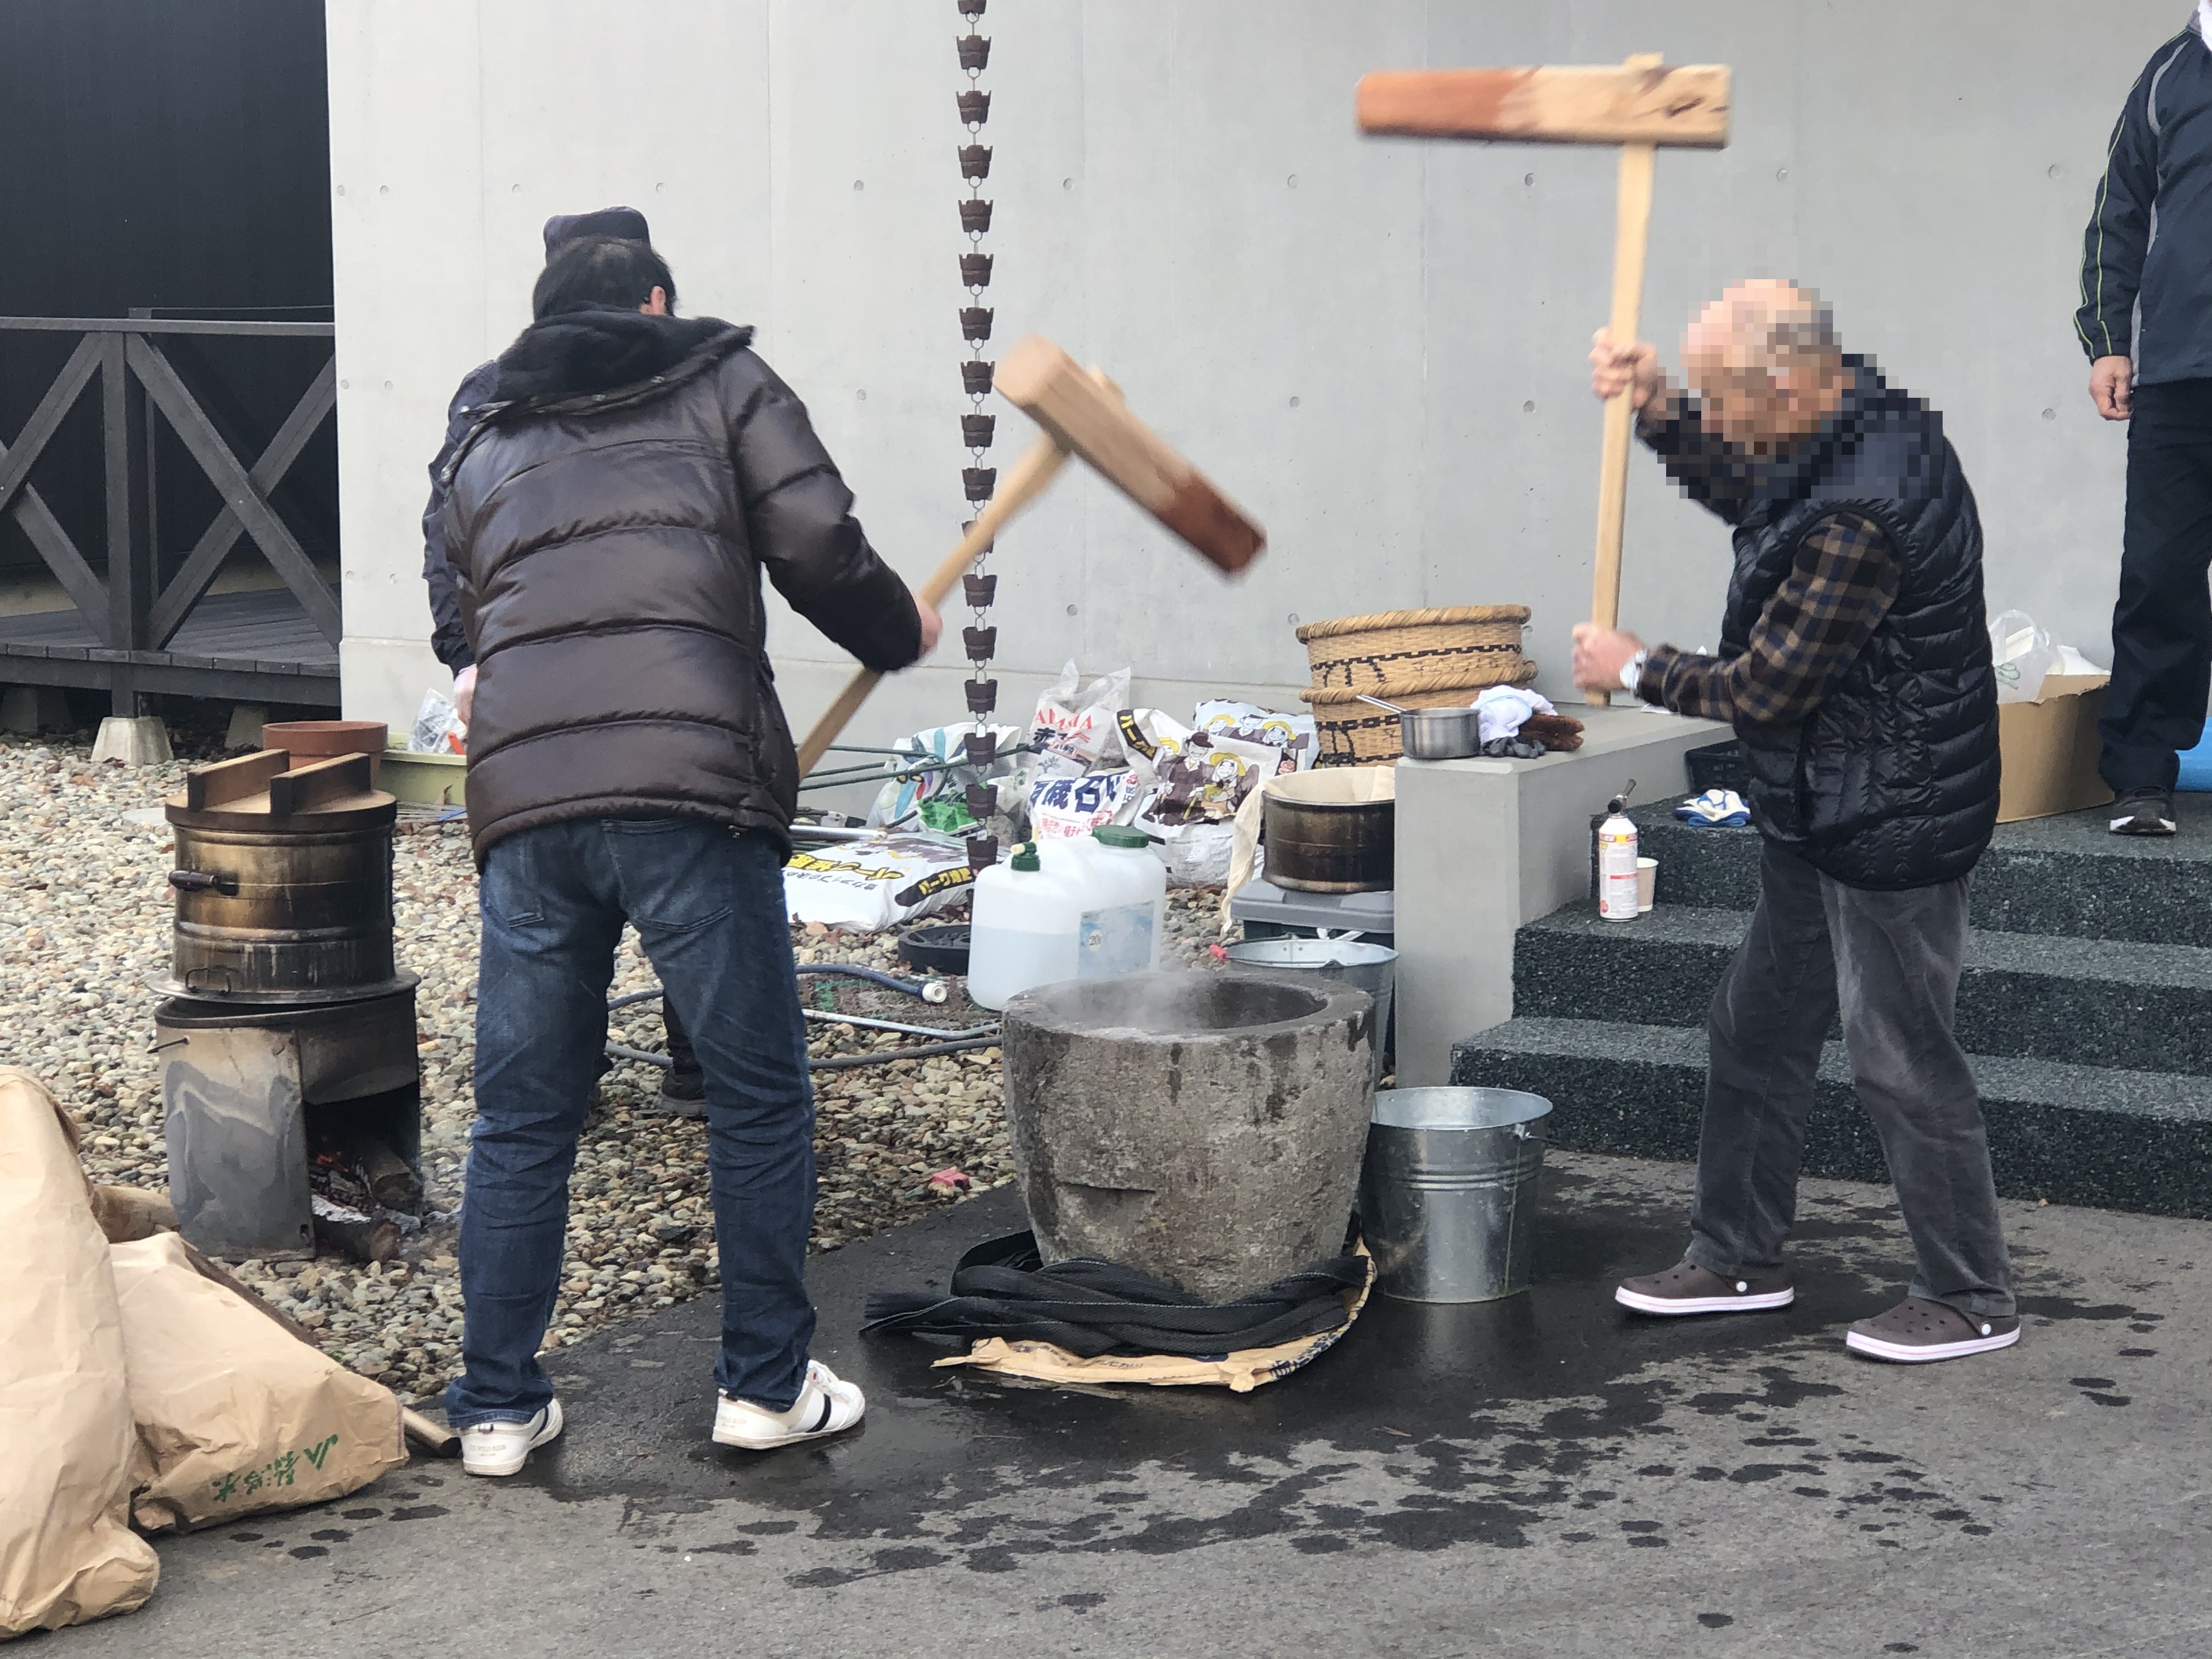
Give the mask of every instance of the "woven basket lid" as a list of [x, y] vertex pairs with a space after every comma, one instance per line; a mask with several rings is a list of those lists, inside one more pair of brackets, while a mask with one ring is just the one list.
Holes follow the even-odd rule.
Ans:
[[1430, 625], [1459, 625], [1491, 623], [1525, 625], [1533, 615], [1528, 607], [1520, 605], [1491, 605], [1401, 611], [1328, 620], [1297, 627], [1295, 636], [1300, 642], [1379, 629]]

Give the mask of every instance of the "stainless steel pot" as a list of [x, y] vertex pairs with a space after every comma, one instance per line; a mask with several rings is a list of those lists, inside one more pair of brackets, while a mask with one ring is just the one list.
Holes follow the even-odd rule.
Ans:
[[1359, 694], [1361, 701], [1400, 716], [1402, 750], [1406, 757], [1422, 760], [1438, 760], [1468, 757], [1479, 754], [1481, 746], [1480, 714], [1474, 708], [1463, 706], [1429, 708], [1407, 708], [1365, 694]]

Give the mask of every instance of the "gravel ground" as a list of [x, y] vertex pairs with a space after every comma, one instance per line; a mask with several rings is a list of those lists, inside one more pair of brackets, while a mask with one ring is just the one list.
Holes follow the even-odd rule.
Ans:
[[[139, 770], [89, 764], [89, 735], [71, 740], [0, 736], [0, 975], [5, 975], [9, 1036], [0, 1057], [46, 1081], [85, 1128], [84, 1164], [95, 1181], [161, 1188], [168, 1176], [146, 977], [166, 969], [173, 911], [165, 873], [173, 864], [167, 826], [125, 821], [179, 787], [187, 763]], [[659, 1068], [624, 1061], [604, 1077], [573, 1176], [566, 1273], [549, 1346], [572, 1340], [631, 1311], [665, 1306], [714, 1285], [715, 1269], [702, 1124], [646, 1110], [659, 1085]], [[978, 1192], [1011, 1179], [997, 1051], [991, 1049], [816, 1073], [821, 1194], [812, 1247], [830, 1249], [957, 1200], [957, 1190], [931, 1185], [933, 1172], [957, 1169]], [[429, 1208], [441, 1218], [458, 1210], [469, 1125], [477, 929], [476, 885], [464, 826], [403, 818], [395, 843], [396, 927], [399, 963], [417, 974], [418, 1044], [423, 1074], [423, 1169]], [[461, 1306], [451, 1219], [435, 1218], [410, 1237], [400, 1261], [364, 1267], [343, 1259], [238, 1264], [240, 1276], [317, 1334], [327, 1352], [414, 1400], [434, 1398], [458, 1363]], [[885, 990], [807, 979], [809, 1006], [957, 1030], [991, 1019], [957, 988], [941, 1006]], [[906, 974], [890, 938], [793, 927], [799, 961], [861, 963]], [[1170, 893], [1169, 965], [1204, 965], [1219, 890]], [[665, 1046], [657, 1008], [646, 1003], [612, 1016], [612, 1039], [654, 1052]], [[823, 1024], [812, 1047], [817, 1056], [921, 1041]], [[651, 988], [657, 981], [626, 934], [613, 994]]]

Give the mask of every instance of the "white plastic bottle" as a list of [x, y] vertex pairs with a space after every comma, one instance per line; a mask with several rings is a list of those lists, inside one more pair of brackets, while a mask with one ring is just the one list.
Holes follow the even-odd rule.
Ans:
[[1598, 896], [1601, 918], [1610, 921], [1635, 921], [1639, 912], [1638, 872], [1638, 844], [1637, 826], [1626, 814], [1626, 797], [1610, 801], [1607, 816], [1599, 828], [1597, 836]]
[[1166, 866], [1150, 849], [1149, 838], [1140, 830], [1127, 826], [1108, 825], [1094, 830], [1088, 855], [1092, 867], [1111, 885], [1107, 902], [1095, 913], [1085, 913], [1078, 977], [1107, 977], [1159, 969], [1165, 929]]
[[978, 1006], [998, 1012], [1024, 990], [1077, 978], [1083, 897], [1060, 873], [1043, 871], [1034, 843], [1017, 848], [1010, 861], [980, 872], [975, 882], [972, 900], [968, 994]]

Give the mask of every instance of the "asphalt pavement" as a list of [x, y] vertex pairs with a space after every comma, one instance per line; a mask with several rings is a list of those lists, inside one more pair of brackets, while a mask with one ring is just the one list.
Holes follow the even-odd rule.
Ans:
[[2013, 1351], [1937, 1366], [1892, 1368], [1846, 1354], [1843, 1327], [1893, 1302], [1910, 1271], [1901, 1225], [1885, 1188], [1808, 1181], [1801, 1203], [1796, 1305], [1779, 1314], [1660, 1322], [1625, 1316], [1609, 1300], [1613, 1281], [1680, 1256], [1689, 1173], [1684, 1166], [1554, 1153], [1547, 1172], [1536, 1288], [1499, 1304], [1436, 1309], [1374, 1298], [1351, 1333], [1307, 1370], [1243, 1397], [1213, 1390], [1053, 1390], [932, 1368], [942, 1348], [855, 1334], [867, 1289], [941, 1283], [962, 1249], [1022, 1224], [1014, 1195], [998, 1192], [814, 1261], [822, 1357], [870, 1392], [866, 1426], [841, 1442], [753, 1455], [710, 1445], [715, 1306], [703, 1298], [628, 1323], [554, 1358], [570, 1429], [513, 1481], [471, 1480], [452, 1462], [418, 1461], [349, 1500], [160, 1542], [164, 1582], [140, 1614], [36, 1640], [73, 1659], [439, 1658], [499, 1653], [647, 1656], [1107, 1654], [1219, 1658], [1324, 1650], [1334, 1659], [1620, 1656], [2212, 1656], [2212, 1448], [2205, 1432], [2212, 1224], [2008, 1202], [2027, 1329]]

